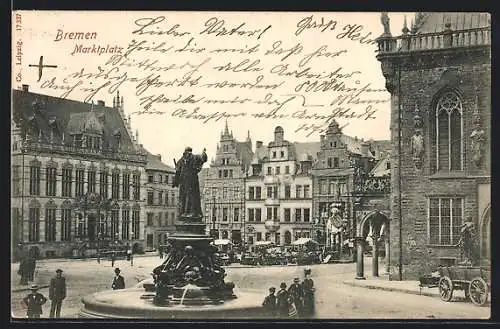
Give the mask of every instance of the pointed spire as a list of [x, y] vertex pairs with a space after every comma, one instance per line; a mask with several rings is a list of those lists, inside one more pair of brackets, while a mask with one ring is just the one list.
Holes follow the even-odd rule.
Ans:
[[229, 135], [229, 132], [227, 119], [226, 118], [225, 125], [224, 135]]
[[139, 143], [139, 133], [137, 129], [136, 130], [136, 135], [135, 133], [136, 142]]
[[405, 14], [404, 19], [404, 23], [403, 28], [402, 30], [403, 34], [408, 34], [409, 30], [407, 24], [407, 18]]

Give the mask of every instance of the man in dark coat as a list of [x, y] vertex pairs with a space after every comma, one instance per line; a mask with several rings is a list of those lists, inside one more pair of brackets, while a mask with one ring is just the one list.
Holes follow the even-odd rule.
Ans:
[[266, 315], [267, 315], [273, 319], [276, 315], [276, 310], [277, 302], [275, 294], [276, 288], [270, 286], [269, 291], [269, 295], [265, 297], [265, 298], [262, 305], [265, 311]]
[[28, 263], [26, 258], [24, 257], [23, 257], [20, 262], [18, 273], [21, 277], [20, 281], [20, 285], [27, 285], [28, 283], [28, 269], [27, 267]]
[[123, 276], [120, 275], [120, 270], [119, 268], [115, 268], [115, 276], [112, 283], [112, 289], [115, 290], [121, 289], [125, 289], [125, 285]]
[[300, 283], [300, 279], [298, 278], [294, 278], [294, 283], [289, 287], [288, 292], [289, 292], [291, 301], [294, 303], [299, 317], [300, 316], [301, 316], [303, 305], [303, 291], [302, 286]]
[[46, 304], [47, 299], [40, 293], [38, 293], [38, 286], [34, 284], [31, 287], [31, 293], [26, 296], [23, 300], [24, 302], [27, 306], [27, 317], [30, 318], [39, 318], [42, 313], [42, 305]]
[[290, 296], [287, 290], [286, 289], [286, 283], [282, 282], [280, 285], [280, 289], [277, 294], [276, 298], [277, 304], [276, 303], [277, 311], [277, 316], [280, 318], [288, 318], [289, 316]]
[[307, 267], [304, 271], [305, 275], [305, 279], [303, 280], [302, 285], [304, 296], [303, 316], [307, 317], [311, 317], [314, 315], [315, 303], [314, 290], [315, 292], [314, 284], [313, 280], [310, 278], [311, 274], [311, 269]]
[[62, 275], [62, 270], [57, 268], [55, 277], [51, 279], [50, 283], [49, 292], [49, 298], [51, 302], [50, 318], [54, 318], [54, 314], [58, 319], [60, 316], [60, 314], [62, 303], [66, 296], [66, 284], [65, 279]]

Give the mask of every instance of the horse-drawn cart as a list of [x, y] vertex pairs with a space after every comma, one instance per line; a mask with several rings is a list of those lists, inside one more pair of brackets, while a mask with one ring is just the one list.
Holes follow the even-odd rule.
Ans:
[[466, 299], [471, 301], [476, 305], [482, 306], [487, 302], [490, 289], [490, 268], [482, 266], [481, 267], [471, 266], [451, 266], [447, 267], [439, 267], [438, 269], [440, 276], [438, 286], [441, 300], [449, 302], [452, 298], [454, 290], [464, 290]]

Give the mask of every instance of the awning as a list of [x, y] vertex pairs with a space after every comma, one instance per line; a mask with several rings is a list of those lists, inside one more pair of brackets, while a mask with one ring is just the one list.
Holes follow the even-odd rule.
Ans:
[[270, 245], [274, 243], [270, 241], [257, 241], [253, 244], [256, 246], [261, 246]]
[[214, 241], [214, 245], [225, 245], [232, 244], [232, 242], [228, 239], [217, 239], [215, 240]]
[[292, 241], [292, 245], [300, 245], [313, 244], [317, 244], [319, 243], [315, 241], [310, 238], [299, 238], [299, 239], [293, 242]]

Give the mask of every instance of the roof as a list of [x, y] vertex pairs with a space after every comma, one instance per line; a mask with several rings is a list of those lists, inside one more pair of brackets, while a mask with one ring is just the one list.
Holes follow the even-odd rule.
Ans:
[[386, 156], [379, 161], [377, 163], [372, 169], [369, 174], [370, 176], [377, 177], [381, 177], [390, 176], [391, 171], [389, 166], [389, 170], [386, 164], [390, 163], [389, 155]]
[[294, 155], [296, 160], [299, 161], [305, 160], [305, 156], [306, 156], [312, 161], [316, 159], [317, 159], [317, 153], [321, 151], [321, 146], [320, 142], [295, 142], [293, 143], [294, 151]]
[[490, 13], [467, 12], [455, 12], [451, 13], [441, 12], [424, 12], [415, 14], [415, 34], [424, 33], [441, 32], [445, 30], [445, 24], [449, 21], [451, 30], [464, 30], [491, 26], [490, 18], [491, 20]]
[[[41, 131], [41, 136], [42, 142], [49, 142], [52, 134], [54, 143], [62, 144], [63, 136], [66, 145], [72, 143], [70, 135], [89, 127], [93, 130], [98, 130], [102, 129], [104, 145], [113, 149], [117, 149], [118, 141], [113, 137], [115, 133], [121, 134], [120, 144], [121, 146], [120, 151], [134, 152], [138, 153], [118, 109], [116, 108], [99, 105], [94, 105], [87, 103], [14, 89], [12, 95], [12, 103], [13, 119], [17, 124], [26, 128], [32, 127], [36, 128], [37, 134]], [[28, 134], [33, 135], [33, 130]], [[38, 135], [33, 137], [40, 138]]]
[[155, 170], [160, 171], [175, 172], [175, 169], [172, 167], [167, 165], [162, 162], [159, 155], [155, 155], [150, 152], [141, 145], [141, 149], [146, 153], [147, 157], [146, 171], [147, 170]]

